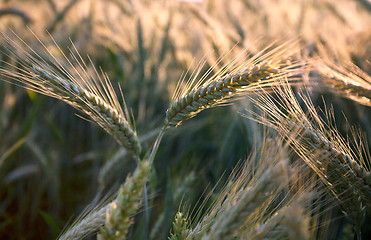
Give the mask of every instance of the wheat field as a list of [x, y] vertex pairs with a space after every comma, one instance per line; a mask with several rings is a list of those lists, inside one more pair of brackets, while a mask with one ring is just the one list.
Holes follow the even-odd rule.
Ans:
[[311, 239], [358, 240], [371, 238], [371, 152], [371, 2], [366, 0], [260, 0], [19, 0], [6, 0], [0, 7], [0, 239], [128, 239], [139, 240], [168, 239], [172, 240], [225, 239]]

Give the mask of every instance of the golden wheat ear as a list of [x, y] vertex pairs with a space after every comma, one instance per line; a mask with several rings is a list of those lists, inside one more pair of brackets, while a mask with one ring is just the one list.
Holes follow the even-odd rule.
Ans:
[[262, 88], [276, 84], [278, 79], [296, 75], [301, 69], [298, 63], [287, 64], [287, 53], [290, 47], [288, 43], [277, 47], [270, 50], [266, 49], [260, 52], [250, 59], [246, 60], [246, 53], [243, 53], [239, 56], [235, 58], [229, 63], [213, 74], [213, 67], [201, 77], [200, 70], [187, 81], [180, 82], [173, 96], [172, 102], [166, 113], [165, 128], [176, 127], [186, 120], [193, 117], [203, 110], [209, 108], [229, 103], [238, 98], [251, 92], [255, 89]]
[[9, 52], [3, 53], [17, 61], [16, 65], [5, 62], [3, 67], [0, 68], [0, 75], [4, 77], [6, 81], [20, 85], [25, 88], [39, 93], [59, 99], [65, 102], [84, 113], [88, 116], [108, 133], [116, 139], [118, 143], [130, 151], [135, 159], [139, 160], [141, 146], [134, 128], [124, 101], [124, 108], [122, 108], [115, 92], [107, 76], [101, 70], [99, 73], [90, 60], [90, 69], [84, 61], [73, 44], [68, 57], [54, 41], [53, 47], [60, 54], [58, 56], [38, 38], [35, 36], [40, 47], [39, 49], [44, 49], [44, 53], [38, 53], [15, 34], [8, 36], [2, 35], [8, 44], [7, 48]]
[[345, 64], [345, 66], [338, 66], [333, 63], [319, 62], [316, 67], [323, 76], [323, 81], [331, 92], [333, 92], [339, 95], [350, 99], [363, 105], [371, 107], [371, 77], [365, 72], [352, 63]]
[[163, 136], [167, 129], [178, 126], [186, 120], [195, 116], [202, 111], [206, 109], [230, 103], [235, 100], [247, 94], [263, 88], [276, 85], [283, 78], [292, 81], [298, 80], [297, 75], [303, 72], [305, 64], [301, 62], [290, 63], [288, 60], [289, 56], [293, 54], [297, 43], [293, 40], [273, 48], [273, 44], [247, 60], [246, 59], [247, 52], [243, 52], [213, 74], [213, 72], [217, 66], [209, 68], [207, 72], [201, 76], [201, 65], [189, 80], [182, 79], [173, 94], [171, 104], [167, 111], [164, 125], [158, 137], [157, 138], [149, 156], [149, 162], [153, 160]]

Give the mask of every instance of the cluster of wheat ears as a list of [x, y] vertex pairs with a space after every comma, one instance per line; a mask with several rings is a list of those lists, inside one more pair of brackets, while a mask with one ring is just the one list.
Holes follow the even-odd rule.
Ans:
[[[305, 239], [320, 238], [319, 229], [326, 229], [326, 210], [335, 205], [341, 207], [359, 240], [366, 212], [371, 207], [371, 175], [367, 167], [369, 160], [362, 155], [351, 147], [326, 120], [322, 119], [304, 91], [298, 95], [305, 105], [306, 112], [298, 101], [291, 86], [304, 86], [300, 80], [310, 69], [316, 67], [317, 61], [287, 61], [287, 52], [293, 42], [268, 48], [247, 59], [242, 54], [220, 69], [210, 69], [202, 75], [198, 71], [188, 80], [181, 80], [164, 117], [163, 125], [151, 149], [143, 149], [132, 118], [125, 104], [120, 103], [107, 76], [99, 70], [90, 71], [73, 45], [69, 56], [59, 59], [44, 45], [46, 56], [35, 51], [15, 35], [2, 35], [8, 44], [8, 56], [17, 59], [17, 64], [5, 62], [5, 66], [0, 69], [1, 78], [30, 90], [62, 100], [87, 115], [130, 153], [137, 165], [135, 171], [126, 177], [114, 199], [104, 202], [80, 217], [60, 235], [60, 239], [81, 239], [96, 233], [99, 239], [126, 239], [139, 210], [147, 211], [147, 205], [151, 190], [147, 184], [153, 173], [153, 164], [162, 139], [169, 129], [181, 127], [182, 123], [206, 109], [232, 103], [236, 100], [249, 101], [262, 111], [242, 111], [242, 115], [255, 120], [275, 130], [279, 134], [268, 134], [257, 147], [257, 152], [241, 163], [235, 170], [213, 204], [205, 211], [190, 212], [181, 208], [175, 216], [169, 239]], [[361, 79], [346, 75], [349, 71], [321, 63], [320, 72], [330, 75], [337, 86], [349, 90], [349, 94], [368, 105], [371, 98], [369, 77], [364, 74], [363, 80], [353, 83], [345, 79]]]
[[[40, 210], [53, 209], [53, 203], [61, 203], [57, 211], [62, 212], [67, 204], [71, 209], [64, 214], [77, 213], [91, 201], [87, 209], [76, 218], [59, 213], [45, 218], [49, 225], [40, 229], [53, 228], [51, 217], [72, 221], [61, 230], [56, 230], [59, 239], [168, 239], [172, 240], [225, 239], [367, 239], [364, 228], [369, 232], [371, 205], [370, 149], [363, 132], [350, 127], [352, 134], [344, 138], [336, 127], [333, 110], [319, 107], [311, 90], [320, 88], [351, 100], [358, 106], [371, 107], [370, 46], [369, 24], [371, 7], [369, 1], [334, 1], [330, 0], [296, 1], [210, 0], [200, 4], [185, 4], [188, 1], [72, 0], [61, 10], [59, 1], [47, 0], [41, 9], [49, 7], [51, 13], [37, 9], [28, 12], [47, 16], [45, 22], [50, 37], [46, 38], [22, 28], [14, 33], [1, 27], [0, 45], [0, 85], [12, 88], [7, 82], [35, 92], [61, 100], [82, 113], [81, 117], [95, 123], [120, 145], [119, 153], [105, 161], [94, 176], [100, 185], [95, 199], [84, 199], [77, 204], [73, 201], [80, 198], [55, 201], [47, 197], [47, 202], [21, 201], [16, 205], [14, 198], [27, 198], [24, 192], [34, 194], [36, 199], [47, 195], [41, 190], [25, 189], [38, 184], [7, 185], [12, 179], [28, 179], [27, 170], [17, 169], [4, 177], [11, 167], [5, 166], [15, 148], [6, 146], [10, 150], [0, 155], [0, 185], [0, 234], [12, 229], [7, 235], [24, 239], [25, 225], [35, 219]], [[239, 120], [247, 125], [247, 133], [259, 132], [259, 136], [247, 136], [254, 146], [247, 157], [240, 159], [241, 155], [228, 156], [226, 162], [232, 166], [225, 171], [228, 176], [216, 176], [218, 171], [208, 171], [219, 183], [196, 196], [197, 204], [190, 196], [205, 186], [205, 171], [193, 165], [194, 171], [188, 173], [189, 168], [165, 173], [170, 168], [155, 166], [173, 161], [185, 152], [181, 162], [201, 161], [195, 165], [206, 168], [218, 161], [205, 158], [193, 148], [184, 146], [201, 143], [195, 137], [213, 138], [221, 158], [226, 157], [222, 153], [226, 148], [247, 150], [246, 141], [231, 137]], [[237, 112], [238, 121], [212, 119], [214, 111], [206, 109], [227, 106]], [[108, 58], [118, 58], [106, 65], [120, 65], [119, 70], [106, 73], [97, 66]], [[36, 172], [44, 170], [46, 177], [55, 174], [45, 159]], [[89, 16], [79, 19], [79, 4], [89, 5]], [[210, 116], [208, 126], [192, 124], [204, 116]], [[162, 96], [173, 93], [165, 113]], [[50, 189], [62, 192], [60, 186], [69, 184], [50, 182]], [[178, 145], [169, 143], [174, 135], [185, 141]], [[69, 34], [73, 40], [67, 44], [57, 37]], [[14, 224], [24, 231], [17, 235], [9, 225]], [[28, 211], [14, 210], [14, 205], [35, 209]], [[33, 141], [20, 137], [15, 145]], [[158, 179], [169, 174], [165, 187]], [[9, 14], [9, 9], [0, 9], [0, 17]], [[204, 59], [195, 67], [193, 61], [198, 62], [201, 54], [205, 54]], [[31, 18], [24, 14], [23, 20], [32, 25]], [[0, 118], [0, 127], [4, 127], [3, 118], [10, 115], [3, 114]], [[180, 77], [179, 72], [189, 67], [189, 72]], [[115, 86], [113, 78], [126, 85]], [[182, 134], [190, 129], [194, 132], [192, 136]], [[180, 185], [170, 181], [174, 174]], [[124, 164], [126, 168], [121, 171], [113, 171]], [[119, 182], [120, 187], [110, 186], [113, 181]], [[1, 107], [4, 92], [0, 87]], [[93, 59], [84, 55], [91, 50]], [[369, 114], [364, 114], [365, 128]], [[161, 116], [160, 121], [155, 121], [153, 116]], [[291, 40], [271, 42], [282, 38]], [[34, 23], [41, 24], [41, 16]], [[29, 212], [32, 216], [22, 221]], [[6, 132], [0, 129], [0, 135]]]

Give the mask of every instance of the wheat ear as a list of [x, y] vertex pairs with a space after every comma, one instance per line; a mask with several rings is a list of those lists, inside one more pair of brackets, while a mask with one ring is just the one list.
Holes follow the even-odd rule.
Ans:
[[358, 236], [360, 236], [360, 229], [364, 221], [366, 207], [371, 207], [371, 174], [357, 163], [351, 156], [338, 149], [329, 141], [320, 136], [310, 129], [306, 129], [301, 126], [301, 130], [299, 132], [296, 127], [292, 130], [300, 133], [300, 140], [294, 144], [294, 147], [298, 153], [299, 151], [301, 156], [306, 155], [312, 162], [316, 162], [315, 166], [320, 172], [316, 173], [321, 175], [325, 181], [323, 182], [328, 185], [335, 195], [340, 201], [340, 205], [346, 214], [350, 223], [352, 224], [356, 231]]
[[288, 45], [293, 44], [293, 42], [288, 42], [277, 47], [272, 50], [266, 51], [270, 46], [258, 53], [247, 61], [245, 56], [246, 52], [243, 52], [213, 74], [214, 67], [210, 68], [202, 77], [199, 77], [202, 65], [198, 71], [187, 81], [180, 81], [173, 95], [171, 104], [167, 111], [164, 125], [154, 144], [149, 157], [149, 161], [152, 162], [158, 149], [160, 143], [167, 129], [178, 126], [184, 121], [194, 116], [205, 109], [229, 103], [241, 96], [258, 89], [274, 85], [278, 82], [277, 79], [290, 77], [289, 80], [296, 80], [294, 76], [302, 71], [302, 63], [282, 64], [282, 61], [289, 51]]
[[99, 228], [103, 226], [105, 222], [106, 213], [110, 205], [111, 204], [108, 204], [104, 206], [96, 209], [87, 215], [83, 217], [83, 219], [79, 221], [79, 220], [73, 225], [62, 235], [57, 239], [61, 240], [78, 240], [88, 236], [93, 233], [98, 232]]
[[275, 215], [270, 218], [263, 224], [262, 224], [248, 234], [248, 239], [254, 239], [258, 240], [269, 239], [286, 239], [295, 240], [299, 239], [306, 240], [310, 239], [309, 228], [309, 217], [305, 213], [304, 209], [296, 202], [295, 202], [279, 210]]
[[81, 220], [77, 220], [59, 239], [61, 240], [74, 239], [74, 240], [81, 239], [100, 230], [99, 237], [101, 239], [125, 239], [129, 228], [133, 222], [133, 217], [141, 205], [141, 198], [142, 200], [144, 186], [147, 182], [151, 175], [151, 164], [147, 161], [140, 161], [132, 176], [128, 176], [125, 182], [121, 186], [117, 196], [115, 200], [101, 207], [98, 207], [88, 214], [84, 216]]
[[363, 71], [355, 65], [351, 63], [345, 65], [345, 67], [338, 66], [333, 63], [327, 63], [321, 62], [317, 64], [317, 68], [324, 78], [323, 82], [328, 86], [329, 86], [329, 90], [335, 93], [348, 98], [361, 104], [371, 107], [371, 77], [367, 73]]
[[[337, 148], [329, 141], [311, 129], [300, 126], [300, 130], [298, 130], [299, 125], [292, 123], [287, 123], [292, 126], [292, 131], [298, 132], [300, 135], [300, 141], [301, 145], [309, 145], [312, 150], [320, 150], [319, 161], [317, 163], [321, 169], [327, 169], [327, 178], [333, 178], [331, 182], [333, 183], [334, 187], [341, 187], [341, 181], [338, 185], [334, 183], [342, 177], [348, 180], [347, 184], [350, 184], [354, 187], [359, 190], [364, 199], [369, 204], [371, 204], [371, 174], [363, 167], [359, 165], [357, 161], [354, 160], [352, 156]], [[349, 188], [344, 186], [343, 186], [345, 188]]]
[[[125, 105], [124, 111], [121, 107], [111, 84], [106, 75], [100, 76], [94, 67], [93, 69], [94, 73], [88, 73], [85, 64], [75, 48], [75, 54], [71, 49], [71, 56], [73, 60], [70, 60], [62, 53], [65, 59], [68, 64], [62, 63], [53, 55], [43, 43], [39, 42], [46, 51], [48, 57], [42, 57], [23, 42], [23, 46], [6, 36], [2, 36], [8, 41], [9, 45], [13, 48], [10, 52], [10, 56], [17, 59], [20, 67], [13, 70], [9, 70], [4, 68], [0, 68], [0, 74], [10, 80], [8, 81], [21, 83], [22, 86], [33, 91], [62, 100], [91, 117], [96, 123], [117, 140], [120, 144], [131, 152], [135, 159], [139, 160], [139, 156], [141, 147], [136, 132], [129, 120], [129, 115]], [[21, 52], [16, 51], [21, 48]], [[30, 54], [27, 50], [31, 51]]]
[[149, 161], [141, 161], [138, 165], [132, 176], [127, 177], [125, 183], [121, 186], [117, 197], [115, 201], [111, 203], [107, 211], [106, 217], [105, 224], [101, 231], [99, 235], [99, 239], [125, 239], [129, 229], [133, 222], [133, 216], [135, 215], [142, 203], [142, 199], [143, 195], [144, 187], [150, 177], [151, 173], [151, 165]]
[[[186, 235], [186, 239], [194, 240], [199, 239], [233, 239], [241, 237], [247, 232], [254, 228], [257, 224], [264, 216], [265, 211], [272, 201], [287, 183], [288, 179], [286, 172], [287, 168], [285, 161], [285, 152], [279, 140], [264, 148], [261, 152], [261, 156], [258, 160], [254, 155], [246, 161], [243, 167], [236, 168], [233, 172], [230, 180], [222, 192], [218, 194], [218, 197], [211, 209], [194, 227], [183, 231]], [[258, 167], [253, 164], [258, 162]]]
[[166, 125], [170, 127], [179, 125], [185, 120], [191, 118], [204, 109], [209, 108], [221, 103], [226, 99], [231, 97], [238, 92], [244, 90], [249, 86], [260, 81], [263, 81], [278, 73], [278, 70], [267, 63], [262, 63], [256, 65], [245, 71], [232, 76], [228, 76], [213, 80], [197, 88], [192, 90], [188, 93], [175, 101], [166, 112]]
[[288, 42], [277, 47], [270, 51], [263, 50], [248, 60], [245, 59], [246, 52], [243, 52], [219, 70], [213, 76], [212, 71], [215, 69], [211, 68], [201, 77], [199, 78], [200, 70], [196, 72], [194, 76], [187, 81], [180, 81], [177, 88], [174, 92], [171, 105], [167, 110], [164, 126], [156, 140], [148, 160], [152, 162], [162, 139], [167, 129], [178, 126], [184, 121], [194, 116], [205, 109], [229, 103], [237, 97], [267, 86], [276, 85], [277, 79], [290, 77], [289, 80], [296, 80], [294, 76], [302, 70], [302, 63], [285, 64], [281, 64], [282, 60], [289, 51], [288, 45], [293, 42]]
[[264, 209], [264, 207], [272, 198], [275, 194], [286, 181], [287, 176], [284, 175], [283, 164], [278, 164], [266, 170], [258, 179], [245, 189], [242, 189], [234, 195], [229, 196], [227, 200], [223, 203], [222, 210], [217, 216], [211, 224], [210, 231], [201, 239], [233, 239], [240, 234], [238, 234], [241, 227], [245, 227], [244, 224], [247, 221], [252, 221], [262, 216], [257, 216], [262, 214], [260, 210]]
[[30, 70], [33, 75], [33, 81], [39, 86], [38, 90], [45, 91], [46, 94], [51, 95], [62, 100], [91, 117], [100, 126], [117, 140], [120, 144], [131, 152], [139, 161], [140, 145], [136, 132], [132, 128], [129, 122], [127, 121], [122, 112], [108, 103], [101, 97], [85, 89], [72, 81], [69, 81], [58, 76], [43, 69], [38, 66], [34, 66]]
[[199, 77], [200, 71], [196, 72], [187, 82], [181, 80], [173, 96], [172, 103], [166, 113], [165, 128], [173, 127], [177, 126], [187, 119], [193, 117], [198, 113], [205, 109], [228, 103], [240, 96], [246, 94], [254, 89], [263, 87], [269, 85], [275, 85], [277, 78], [285, 78], [298, 72], [299, 63], [286, 64], [282, 64], [284, 58], [288, 51], [289, 43], [281, 45], [269, 51], [263, 50], [246, 61], [245, 56], [246, 52], [243, 52], [213, 74], [213, 67], [201, 77]]
[[[364, 217], [365, 208], [370, 206], [371, 202], [371, 176], [369, 171], [364, 166], [360, 165], [364, 160], [357, 161], [352, 151], [335, 129], [328, 130], [329, 127], [325, 120], [321, 119], [318, 115], [316, 110], [308, 97], [301, 95], [308, 110], [308, 113], [304, 113], [289, 85], [283, 82], [281, 87], [277, 87], [276, 91], [279, 98], [275, 100], [266, 93], [260, 95], [259, 100], [251, 99], [257, 106], [261, 108], [268, 116], [255, 115], [260, 122], [274, 128], [288, 140], [295, 151], [317, 174], [329, 188], [336, 198], [339, 199], [341, 206], [348, 216], [359, 236]], [[363, 155], [358, 153], [359, 156]]]
[[187, 218], [180, 212], [178, 212], [175, 217], [173, 224], [172, 232], [170, 234], [169, 240], [185, 240], [188, 223]]

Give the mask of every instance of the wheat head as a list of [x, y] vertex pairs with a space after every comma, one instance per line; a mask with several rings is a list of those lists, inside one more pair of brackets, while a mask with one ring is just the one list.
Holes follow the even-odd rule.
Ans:
[[166, 112], [165, 129], [171, 127], [176, 127], [186, 120], [193, 117], [200, 112], [205, 109], [228, 103], [232, 101], [237, 97], [246, 94], [254, 89], [262, 88], [269, 85], [274, 85], [279, 78], [284, 78], [294, 75], [298, 72], [299, 63], [283, 64], [286, 52], [289, 48], [286, 43], [269, 51], [264, 50], [247, 60], [243, 58], [245, 53], [243, 52], [212, 75], [213, 67], [201, 77], [198, 76], [201, 72], [196, 72], [195, 76], [186, 82], [181, 82], [174, 93], [172, 103]]
[[328, 86], [330, 91], [335, 93], [343, 97], [345, 97], [357, 102], [363, 105], [371, 107], [371, 78], [368, 74], [352, 63], [343, 64], [346, 66], [340, 66], [334, 63], [330, 63], [321, 61], [317, 65], [317, 69], [323, 77], [323, 81], [326, 86]]
[[59, 99], [65, 102], [89, 116], [102, 128], [116, 139], [118, 143], [131, 152], [135, 159], [139, 160], [141, 146], [136, 133], [129, 119], [129, 114], [124, 102], [124, 111], [118, 101], [118, 99], [107, 76], [103, 74], [99, 74], [97, 70], [93, 67], [93, 73], [88, 72], [86, 63], [83, 61], [76, 48], [71, 53], [72, 60], [69, 60], [59, 47], [56, 45], [64, 57], [63, 61], [58, 60], [48, 48], [39, 40], [42, 48], [46, 50], [46, 56], [42, 56], [34, 51], [34, 50], [20, 39], [20, 43], [3, 34], [3, 38], [8, 42], [10, 53], [4, 53], [18, 61], [19, 67], [6, 63], [7, 68], [0, 68], [0, 74], [12, 83], [20, 83], [24, 88], [49, 96]]
[[148, 161], [141, 161], [138, 165], [132, 176], [127, 177], [125, 183], [121, 186], [117, 196], [116, 200], [112, 202], [107, 210], [106, 215], [105, 224], [102, 228], [99, 234], [99, 239], [125, 239], [129, 229], [133, 222], [133, 217], [136, 213], [142, 204], [142, 199], [145, 185], [149, 179], [151, 174], [151, 163]]
[[[363, 156], [359, 153], [355, 154], [338, 132], [328, 124], [329, 120], [328, 121], [321, 119], [309, 98], [302, 94], [300, 96], [309, 112], [305, 113], [298, 102], [291, 88], [287, 83], [283, 82], [281, 87], [277, 87], [276, 91], [278, 98], [274, 99], [267, 93], [262, 93], [258, 99], [251, 99], [265, 114], [255, 114], [255, 119], [275, 129], [288, 140], [296, 153], [304, 160], [306, 164], [312, 168], [322, 181], [339, 201], [340, 205], [352, 223], [358, 235], [360, 235], [360, 228], [363, 224], [365, 209], [370, 206], [371, 192], [370, 177], [370, 173], [365, 166], [369, 160], [365, 159], [357, 159], [356, 156]], [[326, 112], [327, 116], [332, 115]], [[361, 152], [363, 149], [356, 149]]]

